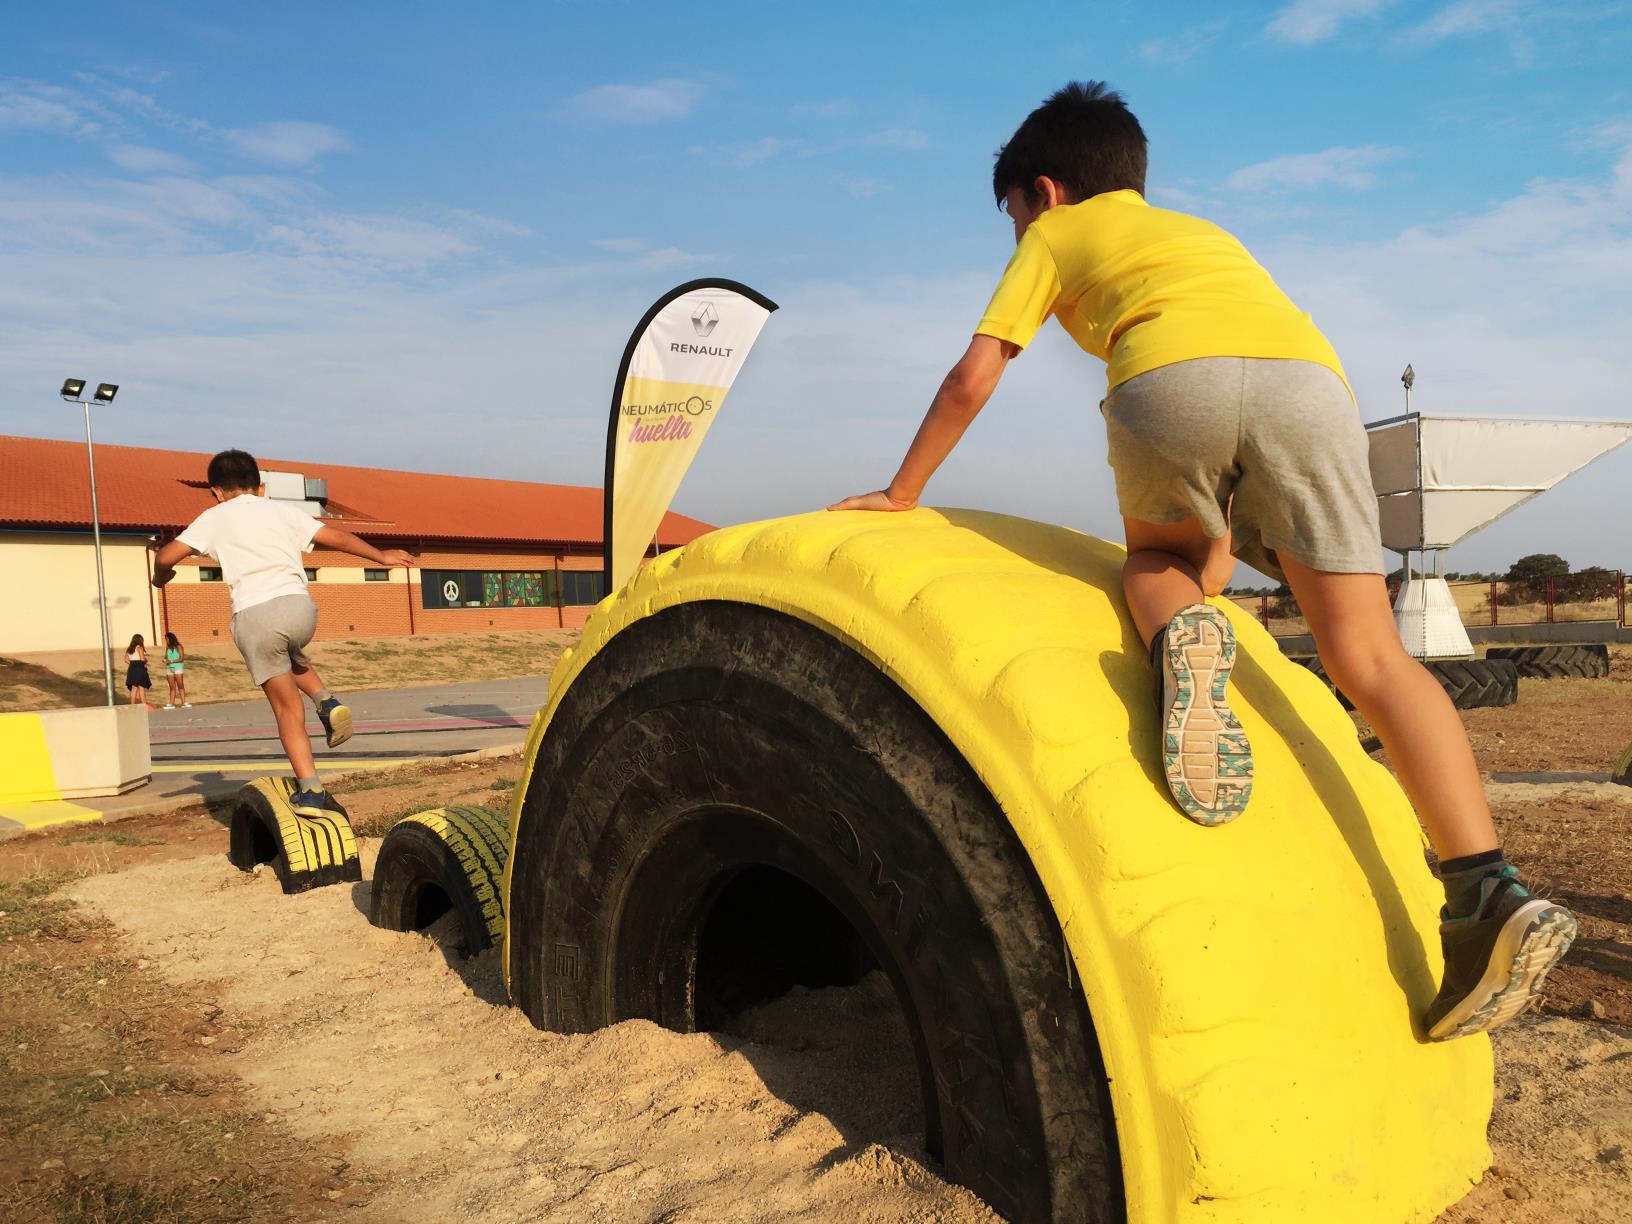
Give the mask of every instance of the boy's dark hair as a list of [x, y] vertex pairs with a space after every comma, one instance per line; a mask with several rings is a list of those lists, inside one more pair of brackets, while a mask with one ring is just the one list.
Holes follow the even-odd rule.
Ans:
[[1144, 193], [1147, 165], [1147, 140], [1138, 120], [1127, 107], [1122, 95], [1100, 81], [1070, 82], [1031, 113], [997, 154], [992, 183], [999, 208], [1010, 190], [1020, 187], [1030, 201], [1037, 176], [1047, 176], [1071, 191], [1079, 201], [1104, 192], [1129, 189]]
[[254, 491], [261, 485], [262, 479], [256, 460], [246, 452], [236, 449], [229, 449], [216, 454], [210, 461], [207, 472], [207, 479], [210, 486], [226, 492]]

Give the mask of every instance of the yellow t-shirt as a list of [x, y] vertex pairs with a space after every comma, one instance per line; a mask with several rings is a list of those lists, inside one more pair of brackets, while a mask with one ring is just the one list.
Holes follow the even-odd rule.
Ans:
[[1150, 206], [1138, 192], [1123, 189], [1047, 210], [1028, 226], [976, 331], [1024, 347], [1052, 313], [1081, 348], [1107, 362], [1111, 389], [1141, 373], [1180, 361], [1209, 357], [1297, 358], [1326, 366], [1346, 379], [1334, 350], [1306, 313], [1297, 308], [1235, 237], [1206, 220]]

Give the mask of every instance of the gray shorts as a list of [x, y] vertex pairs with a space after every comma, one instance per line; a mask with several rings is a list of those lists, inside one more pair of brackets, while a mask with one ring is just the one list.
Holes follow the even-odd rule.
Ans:
[[291, 594], [253, 605], [233, 615], [231, 623], [232, 636], [257, 687], [274, 677], [290, 673], [297, 667], [304, 669], [310, 662], [303, 649], [313, 638], [317, 623], [317, 608], [309, 595]]
[[1151, 370], [1116, 387], [1100, 406], [1107, 422], [1110, 466], [1114, 469], [1120, 512], [1126, 517], [1164, 526], [1196, 517], [1209, 539], [1231, 536], [1231, 553], [1264, 573], [1285, 580], [1276, 555], [1284, 553], [1312, 569], [1341, 573], [1383, 573], [1377, 502], [1370, 475], [1368, 440], [1353, 399], [1343, 381], [1328, 367], [1305, 361], [1229, 357], [1189, 360]]

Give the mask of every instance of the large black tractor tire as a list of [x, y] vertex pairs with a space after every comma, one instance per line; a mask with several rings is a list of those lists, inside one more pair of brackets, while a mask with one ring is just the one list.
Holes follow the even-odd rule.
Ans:
[[241, 788], [232, 810], [228, 860], [241, 870], [252, 871], [257, 865], [270, 863], [286, 895], [330, 884], [362, 880], [355, 839], [344, 809], [313, 817], [296, 814], [287, 803], [295, 785], [289, 778], [256, 778]]
[[[815, 977], [804, 985], [839, 984], [876, 965], [889, 975], [913, 1039], [924, 1106], [926, 1146], [949, 1178], [970, 1188], [1014, 1224], [1121, 1219], [1123, 1200], [1108, 1086], [1091, 1021], [1053, 910], [1004, 813], [933, 721], [871, 663], [830, 636], [792, 617], [735, 603], [690, 603], [652, 615], [621, 632], [573, 680], [542, 739], [513, 850], [509, 919], [512, 998], [544, 1029], [577, 1033], [635, 1017], [682, 1031], [706, 1029], [795, 983], [775, 978], [797, 960]], [[816, 912], [838, 918], [823, 934]]]
[[1603, 678], [1609, 675], [1610, 663], [1607, 644], [1591, 643], [1489, 648], [1486, 658], [1508, 660], [1517, 665], [1518, 676], [1533, 678]]
[[1518, 669], [1512, 661], [1501, 659], [1473, 659], [1469, 660], [1437, 660], [1423, 664], [1436, 677], [1457, 708], [1473, 708], [1512, 705], [1518, 700]]
[[502, 875], [509, 851], [508, 827], [502, 814], [481, 806], [452, 806], [419, 813], [399, 821], [384, 838], [374, 869], [369, 921], [382, 928], [400, 931], [422, 931], [451, 910], [457, 914], [465, 953], [473, 955], [493, 946], [503, 938], [504, 924], [501, 894]]

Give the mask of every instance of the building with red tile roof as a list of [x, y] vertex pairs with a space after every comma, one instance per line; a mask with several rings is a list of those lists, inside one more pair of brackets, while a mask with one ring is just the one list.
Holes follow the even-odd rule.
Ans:
[[[356, 558], [319, 549], [307, 558], [309, 589], [320, 607], [319, 638], [575, 627], [601, 595], [603, 503], [601, 489], [366, 468], [257, 456], [270, 496], [302, 503], [320, 519], [384, 547], [405, 548], [421, 563], [413, 570], [378, 570]], [[9, 575], [13, 600], [0, 599], [0, 655], [99, 647], [87, 455], [82, 443], [0, 435], [0, 574]], [[172, 630], [185, 641], [228, 639], [230, 615], [226, 588], [208, 558], [193, 558], [162, 593], [149, 586], [152, 551], [213, 504], [204, 476], [210, 454], [98, 444], [94, 453], [112, 635], [116, 651], [138, 632], [151, 644]], [[708, 524], [671, 512], [661, 523], [656, 547], [665, 551], [711, 530]]]

